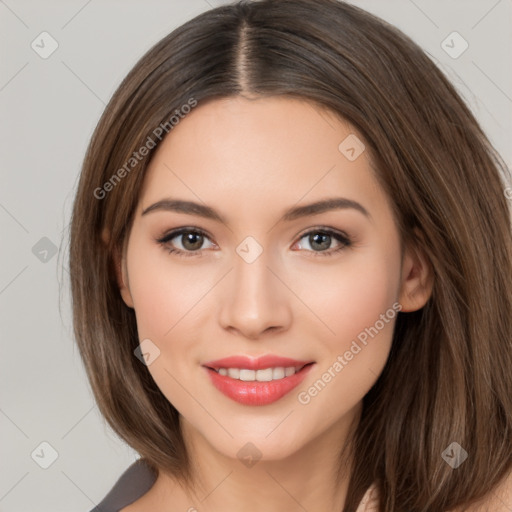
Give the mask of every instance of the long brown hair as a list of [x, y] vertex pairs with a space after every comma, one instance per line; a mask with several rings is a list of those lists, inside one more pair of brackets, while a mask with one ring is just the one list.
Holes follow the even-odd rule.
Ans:
[[[394, 27], [356, 7], [334, 0], [266, 0], [223, 5], [200, 15], [171, 32], [141, 58], [119, 86], [100, 119], [86, 153], [73, 208], [70, 235], [70, 272], [75, 337], [99, 408], [111, 427], [157, 471], [159, 467], [186, 481], [190, 476], [190, 466], [179, 426], [179, 414], [160, 391], [146, 369], [133, 354], [139, 343], [134, 312], [122, 302], [113, 265], [113, 253], [124, 248], [147, 167], [160, 141], [154, 130], [163, 125], [172, 137], [169, 119], [187, 104], [243, 94], [261, 97], [283, 95], [305, 99], [332, 111], [353, 125], [363, 136], [380, 183], [391, 200], [403, 243], [415, 243], [428, 257], [434, 274], [433, 295], [420, 311], [398, 315], [391, 352], [383, 372], [363, 400], [363, 412], [354, 440], [355, 457], [344, 512], [353, 512], [371, 483], [378, 482], [381, 511], [438, 512], [469, 504], [486, 495], [512, 470], [512, 249], [510, 206], [504, 193], [506, 168], [470, 111], [442, 73], [416, 44]], [[454, 470], [440, 455], [454, 441], [467, 451], [469, 459]], [[133, 168], [125, 166], [136, 151], [152, 139], [153, 145]], [[110, 236], [106, 243], [101, 239], [105, 228]]]

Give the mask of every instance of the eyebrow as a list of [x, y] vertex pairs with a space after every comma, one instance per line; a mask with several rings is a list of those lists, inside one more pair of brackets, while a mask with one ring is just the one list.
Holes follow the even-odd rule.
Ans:
[[[293, 207], [287, 210], [279, 221], [292, 221], [300, 218], [318, 214], [333, 210], [348, 209], [353, 209], [361, 213], [369, 219], [372, 219], [371, 215], [366, 208], [356, 201], [345, 198], [329, 198], [305, 205]], [[157, 211], [171, 211], [193, 215], [195, 215], [227, 224], [223, 216], [212, 208], [206, 205], [194, 202], [169, 198], [164, 198], [151, 205], [143, 210], [141, 216]]]

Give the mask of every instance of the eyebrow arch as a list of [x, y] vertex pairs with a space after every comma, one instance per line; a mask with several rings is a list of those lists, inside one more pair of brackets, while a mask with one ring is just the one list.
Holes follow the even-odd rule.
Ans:
[[[283, 221], [292, 221], [304, 217], [322, 213], [327, 211], [343, 209], [355, 209], [371, 220], [371, 213], [359, 203], [353, 200], [335, 197], [322, 200], [302, 206], [293, 207], [287, 210], [280, 220]], [[216, 211], [210, 207], [199, 203], [169, 198], [164, 198], [144, 209], [141, 214], [142, 216], [155, 211], [171, 211], [199, 216], [218, 221], [224, 224], [227, 224], [224, 218]]]

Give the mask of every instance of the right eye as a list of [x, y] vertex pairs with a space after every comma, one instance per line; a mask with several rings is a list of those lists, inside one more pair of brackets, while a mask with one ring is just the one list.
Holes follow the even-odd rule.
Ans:
[[[207, 234], [196, 228], [181, 228], [174, 230], [157, 239], [156, 242], [163, 246], [167, 250], [169, 254], [173, 253], [179, 256], [189, 257], [192, 256], [201, 256], [203, 243], [208, 239]], [[170, 242], [175, 239], [179, 240], [178, 247], [175, 247], [175, 243]]]

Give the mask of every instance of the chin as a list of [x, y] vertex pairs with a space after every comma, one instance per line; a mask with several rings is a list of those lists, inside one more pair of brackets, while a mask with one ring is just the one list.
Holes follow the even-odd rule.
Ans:
[[289, 429], [283, 428], [282, 432], [277, 432], [280, 428], [284, 427], [284, 423], [269, 435], [270, 429], [249, 431], [246, 427], [242, 433], [237, 432], [234, 428], [230, 430], [235, 439], [224, 436], [224, 439], [210, 439], [206, 438], [206, 441], [225, 457], [238, 460], [249, 467], [256, 461], [262, 462], [267, 461], [278, 461], [283, 460], [293, 455], [303, 447], [309, 441], [303, 437], [304, 431], [298, 436], [290, 435]]

